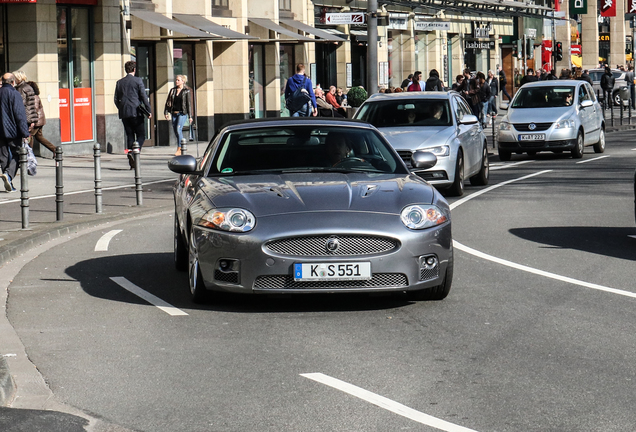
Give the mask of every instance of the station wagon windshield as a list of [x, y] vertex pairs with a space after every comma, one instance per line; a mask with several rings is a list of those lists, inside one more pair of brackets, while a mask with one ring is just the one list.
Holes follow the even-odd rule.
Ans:
[[512, 108], [547, 108], [564, 107], [572, 105], [575, 92], [575, 86], [563, 86], [551, 87], [522, 87], [518, 92], [511, 105]]
[[443, 99], [427, 99], [423, 98], [405, 99], [400, 98], [395, 100], [370, 101], [365, 104], [356, 118], [366, 121], [377, 127], [420, 126], [452, 126], [452, 120], [450, 113], [448, 101]]

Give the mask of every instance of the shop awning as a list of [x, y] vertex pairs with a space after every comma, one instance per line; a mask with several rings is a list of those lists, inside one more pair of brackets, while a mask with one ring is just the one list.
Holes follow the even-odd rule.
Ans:
[[199, 30], [174, 20], [166, 16], [156, 12], [144, 10], [131, 10], [130, 14], [144, 21], [159, 27], [175, 32], [188, 36], [186, 37], [204, 39], [220, 39], [216, 36]]
[[384, 3], [394, 5], [403, 6], [413, 9], [417, 7], [422, 8], [427, 8], [452, 12], [471, 16], [475, 15], [504, 16], [521, 16], [535, 18], [549, 18], [548, 13], [554, 10], [549, 7], [534, 4], [530, 2], [511, 0], [409, 0], [383, 0]]
[[277, 24], [271, 20], [264, 18], [248, 18], [249, 21], [255, 24], [268, 29], [275, 32], [288, 36], [298, 41], [307, 42], [316, 42], [316, 39], [306, 37], [285, 28]]
[[[367, 31], [366, 29], [360, 30], [351, 28], [350, 30], [350, 34], [354, 37], [357, 42], [368, 42], [368, 36]], [[378, 34], [378, 42], [380, 42], [381, 38]]]
[[334, 35], [345, 41], [349, 39], [349, 35], [345, 33], [334, 28], [328, 28], [324, 27], [319, 29], [320, 30]]
[[179, 14], [173, 14], [173, 18], [176, 18], [177, 20], [194, 28], [202, 30], [225, 39], [235, 40], [252, 39], [258, 39], [257, 37], [249, 36], [239, 32], [237, 32], [215, 23], [208, 19], [199, 15]]
[[[306, 33], [312, 34], [317, 37], [326, 42], [342, 42], [346, 40], [331, 33], [314, 27], [309, 25], [302, 22], [291, 19], [285, 19], [281, 18], [279, 21], [281, 23]], [[320, 40], [316, 40], [317, 43]]]

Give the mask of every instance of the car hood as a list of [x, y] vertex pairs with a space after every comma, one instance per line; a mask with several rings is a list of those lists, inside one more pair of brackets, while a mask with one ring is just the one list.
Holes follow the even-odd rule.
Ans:
[[506, 117], [510, 123], [552, 123], [562, 119], [569, 118], [574, 112], [574, 107], [558, 107], [554, 108], [545, 108], [539, 109], [527, 108], [509, 109]]
[[406, 206], [413, 203], [432, 204], [435, 193], [433, 187], [413, 174], [350, 174], [338, 173], [300, 174], [293, 174], [221, 177], [200, 179], [199, 186], [208, 197], [213, 208], [230, 208], [235, 207], [249, 210], [257, 217], [269, 216], [278, 214], [300, 212], [347, 211], [376, 212], [398, 214]]
[[450, 137], [454, 134], [455, 126], [429, 126], [425, 127], [391, 127], [378, 129], [396, 150], [413, 150], [442, 145], [446, 144]]

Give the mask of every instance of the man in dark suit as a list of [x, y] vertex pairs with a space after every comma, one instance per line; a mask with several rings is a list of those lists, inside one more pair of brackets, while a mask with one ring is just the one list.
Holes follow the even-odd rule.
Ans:
[[20, 94], [15, 88], [15, 78], [13, 74], [9, 73], [5, 73], [2, 77], [2, 85], [0, 88], [0, 178], [4, 184], [5, 190], [9, 192], [15, 191], [12, 181], [17, 172], [18, 152], [19, 147], [28, 139], [29, 133], [25, 108]]
[[136, 63], [132, 61], [127, 61], [125, 65], [126, 76], [118, 81], [117, 81], [114, 98], [114, 102], [118, 109], [120, 119], [121, 119], [125, 129], [129, 162], [131, 169], [134, 167], [134, 161], [132, 153], [133, 142], [137, 141], [141, 147], [145, 140], [145, 131], [144, 116], [139, 110], [140, 103], [146, 107], [147, 111], [151, 113], [150, 105], [145, 90], [143, 82], [140, 77], [135, 77]]

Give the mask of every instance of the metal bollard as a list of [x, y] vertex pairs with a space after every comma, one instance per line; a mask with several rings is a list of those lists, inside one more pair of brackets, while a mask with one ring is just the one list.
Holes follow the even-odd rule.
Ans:
[[628, 110], [628, 124], [631, 125], [631, 114], [632, 100], [630, 97], [629, 101]]
[[184, 138], [182, 138], [181, 141], [181, 155], [186, 155], [187, 153], [187, 140]]
[[495, 124], [496, 122], [496, 115], [493, 115], [492, 118], [492, 135], [493, 149], [497, 148], [496, 147], [496, 139], [497, 141], [496, 128]]
[[27, 150], [24, 145], [19, 148], [19, 159], [21, 195], [21, 207], [22, 229], [29, 229], [29, 214], [28, 179], [27, 156]]
[[621, 127], [623, 124], [623, 113], [624, 109], [623, 108], [623, 104], [621, 100], [620, 111], [620, 123]]
[[94, 150], [94, 174], [95, 178], [94, 182], [95, 184], [95, 206], [97, 215], [102, 213], [102, 206], [103, 202], [101, 181], [101, 147], [99, 143], [95, 143], [93, 148]]
[[614, 114], [613, 105], [613, 101], [610, 101], [610, 108], [611, 122], [611, 126], [614, 126]]
[[134, 171], [135, 173], [135, 186], [137, 205], [139, 206], [143, 205], [142, 186], [141, 176], [140, 169], [140, 147], [139, 143], [135, 141], [133, 144], [133, 154], [135, 165]]
[[56, 148], [55, 162], [56, 160], [56, 221], [60, 221], [63, 220], [63, 206], [64, 202], [63, 191], [63, 151], [61, 145]]

